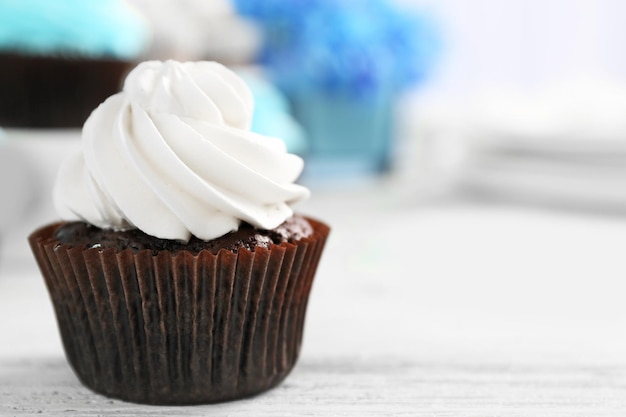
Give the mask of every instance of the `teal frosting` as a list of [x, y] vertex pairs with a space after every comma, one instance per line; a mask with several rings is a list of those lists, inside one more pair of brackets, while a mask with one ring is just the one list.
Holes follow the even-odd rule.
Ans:
[[21, 54], [108, 57], [127, 59], [135, 57], [145, 50], [149, 40], [148, 27], [140, 15], [122, 1], [110, 0], [0, 0], [0, 50], [21, 53]]
[[284, 141], [289, 152], [302, 155], [306, 151], [307, 147], [305, 134], [302, 128], [291, 115], [288, 101], [282, 93], [272, 84], [263, 78], [250, 72], [240, 71], [238, 74], [245, 80], [253, 95], [255, 104], [251, 130], [257, 133], [282, 139]]

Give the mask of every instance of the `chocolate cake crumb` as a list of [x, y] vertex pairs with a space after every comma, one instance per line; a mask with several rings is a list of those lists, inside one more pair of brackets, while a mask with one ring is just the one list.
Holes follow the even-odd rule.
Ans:
[[242, 223], [237, 231], [229, 233], [213, 240], [205, 241], [194, 236], [187, 242], [175, 240], [160, 239], [146, 234], [138, 229], [123, 231], [116, 231], [108, 229], [101, 229], [84, 222], [69, 222], [62, 225], [55, 231], [54, 237], [62, 243], [72, 246], [83, 246], [87, 248], [98, 248], [103, 249], [112, 248], [123, 250], [129, 248], [135, 252], [146, 249], [151, 251], [155, 254], [161, 251], [177, 252], [183, 249], [195, 254], [205, 249], [216, 255], [222, 248], [235, 253], [242, 247], [253, 252], [257, 247], [268, 248], [272, 244], [280, 244], [286, 242], [293, 242], [312, 234], [312, 227], [306, 219], [300, 216], [292, 216], [276, 228], [270, 230], [258, 229], [246, 223]]

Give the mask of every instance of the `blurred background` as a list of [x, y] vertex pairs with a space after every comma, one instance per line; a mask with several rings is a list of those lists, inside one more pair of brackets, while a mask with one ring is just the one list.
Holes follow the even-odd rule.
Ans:
[[84, 1], [72, 0], [0, 0], [0, 232], [1, 264], [32, 262], [24, 239], [33, 228], [57, 218], [51, 205], [50, 190], [60, 160], [79, 143], [80, 127], [93, 107], [120, 88], [124, 74], [138, 62], [146, 59], [217, 60], [236, 70], [251, 86], [258, 106], [252, 130], [284, 139], [291, 151], [304, 157], [307, 165], [301, 181], [318, 190], [353, 190], [365, 183], [384, 183], [397, 193], [393, 196], [407, 206], [458, 201], [474, 201], [621, 216], [626, 210], [626, 59], [624, 52], [626, 3], [616, 0], [576, 1], [554, 0], [412, 0], [336, 1], [170, 0]]

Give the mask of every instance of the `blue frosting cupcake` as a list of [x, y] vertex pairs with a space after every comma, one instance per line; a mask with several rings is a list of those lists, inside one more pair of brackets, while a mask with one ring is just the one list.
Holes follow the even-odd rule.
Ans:
[[257, 133], [282, 139], [285, 143], [289, 152], [301, 155], [305, 154], [307, 149], [306, 136], [303, 129], [291, 114], [289, 102], [279, 89], [262, 76], [251, 71], [242, 71], [237, 72], [246, 82], [254, 97], [255, 103], [255, 110], [252, 122], [251, 130]]
[[93, 108], [105, 98], [119, 90], [123, 77], [133, 64], [140, 59], [150, 40], [150, 31], [141, 16], [122, 0], [66, 0], [60, 1], [38, 0], [5, 0], [0, 3], [0, 65], [3, 69], [3, 75], [0, 79], [0, 125], [11, 127], [46, 128], [55, 127], [80, 127]]

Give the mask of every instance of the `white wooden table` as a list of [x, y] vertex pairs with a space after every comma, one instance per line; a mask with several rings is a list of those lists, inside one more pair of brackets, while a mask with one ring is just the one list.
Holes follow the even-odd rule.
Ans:
[[316, 279], [310, 301], [302, 353], [293, 373], [277, 388], [253, 398], [224, 404], [188, 407], [148, 407], [105, 398], [82, 387], [65, 361], [45, 288], [33, 265], [13, 265], [4, 258], [0, 267], [0, 416], [42, 415], [295, 416], [315, 415], [354, 416], [404, 415], [409, 416], [626, 416], [626, 218], [464, 202], [423, 205], [413, 204], [385, 183], [358, 187], [314, 190], [313, 199], [300, 209], [328, 221], [334, 227]]

